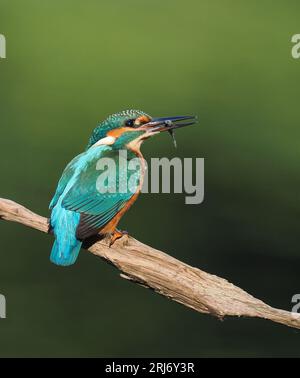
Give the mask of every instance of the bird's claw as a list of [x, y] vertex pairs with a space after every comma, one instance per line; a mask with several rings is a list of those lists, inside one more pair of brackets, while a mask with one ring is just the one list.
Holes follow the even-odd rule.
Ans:
[[117, 240], [121, 238], [123, 237], [121, 236], [128, 235], [128, 232], [127, 231], [123, 231], [119, 230], [116, 229], [111, 236], [110, 242], [109, 243], [109, 247], [111, 247], [115, 242]]

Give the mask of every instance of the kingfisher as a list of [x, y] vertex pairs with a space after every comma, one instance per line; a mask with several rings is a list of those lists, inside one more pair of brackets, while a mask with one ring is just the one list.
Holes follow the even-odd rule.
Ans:
[[[74, 264], [77, 258], [84, 240], [96, 235], [103, 237], [110, 236], [110, 246], [125, 233], [116, 228], [120, 220], [136, 200], [142, 188], [145, 169], [145, 161], [140, 150], [141, 145], [144, 141], [153, 136], [165, 131], [169, 132], [174, 139], [174, 130], [178, 128], [193, 124], [196, 120], [194, 116], [184, 116], [153, 118], [141, 110], [127, 110], [109, 116], [95, 128], [90, 137], [85, 151], [73, 159], [66, 167], [60, 179], [54, 196], [50, 204], [51, 215], [50, 220], [50, 229], [53, 233], [55, 238], [50, 257], [51, 262], [57, 265], [66, 266]], [[128, 170], [120, 170], [119, 153], [123, 149], [127, 154], [127, 161], [133, 158], [138, 158], [140, 163], [135, 172], [133, 190], [109, 190], [119, 188], [123, 183], [128, 184], [129, 179]], [[99, 171], [98, 167], [99, 161], [106, 158], [112, 159], [116, 166], [115, 179], [111, 181], [106, 190], [99, 189]]]

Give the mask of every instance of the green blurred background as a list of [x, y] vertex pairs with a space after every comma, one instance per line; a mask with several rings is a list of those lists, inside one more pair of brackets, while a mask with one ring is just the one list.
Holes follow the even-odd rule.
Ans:
[[[143, 0], [88, 1], [70, 0], [0, 0], [0, 32], [7, 38], [7, 60], [0, 59], [0, 122], [1, 196], [15, 200], [43, 215], [48, 215], [48, 205], [62, 170], [69, 160], [84, 149], [91, 130], [108, 114], [129, 108], [139, 108], [155, 116], [197, 113], [201, 122], [196, 126], [177, 132], [178, 150], [174, 149], [169, 136], [163, 135], [144, 144], [144, 157], [205, 157], [205, 202], [200, 205], [184, 205], [184, 195], [144, 194], [123, 220], [121, 226], [137, 238], [190, 264], [224, 277], [274, 306], [291, 310], [291, 295], [300, 292], [299, 214], [300, 163], [299, 132], [300, 61], [291, 57], [291, 35], [300, 33], [299, 20], [300, 5], [298, 1], [281, 1]], [[227, 319], [221, 322], [211, 317], [199, 314], [119, 278], [116, 269], [84, 251], [75, 267], [63, 269], [50, 264], [48, 256], [53, 242], [51, 237], [16, 224], [1, 222], [0, 292], [7, 296], [7, 319], [0, 321], [0, 356], [75, 356], [128, 357], [145, 356], [168, 357], [235, 356], [300, 356], [300, 331], [257, 319]]]

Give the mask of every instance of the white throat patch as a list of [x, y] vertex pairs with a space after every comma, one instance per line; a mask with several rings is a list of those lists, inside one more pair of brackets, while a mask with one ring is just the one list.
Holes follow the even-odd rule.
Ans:
[[92, 147], [96, 147], [102, 145], [110, 145], [114, 144], [114, 143], [116, 140], [116, 138], [112, 136], [109, 136], [105, 137], [96, 142]]

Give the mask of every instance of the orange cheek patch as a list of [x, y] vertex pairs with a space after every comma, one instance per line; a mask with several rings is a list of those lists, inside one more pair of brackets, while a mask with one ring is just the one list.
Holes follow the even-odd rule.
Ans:
[[139, 125], [147, 123], [151, 121], [151, 119], [147, 116], [143, 115], [143, 116], [138, 117], [135, 122], [136, 125]]
[[126, 132], [135, 131], [135, 129], [128, 127], [122, 127], [120, 128], [114, 129], [108, 132], [107, 135], [108, 136], [114, 137], [115, 138], [119, 138], [122, 134]]

